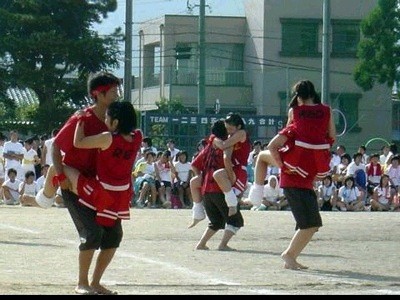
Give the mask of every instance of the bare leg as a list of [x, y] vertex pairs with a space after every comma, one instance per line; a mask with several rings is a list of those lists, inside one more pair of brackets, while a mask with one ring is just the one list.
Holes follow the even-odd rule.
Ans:
[[284, 267], [287, 269], [299, 270], [300, 269], [306, 269], [309, 267], [304, 266], [297, 262], [297, 258], [302, 251], [313, 237], [314, 233], [318, 231], [318, 227], [312, 227], [314, 228], [302, 229], [297, 230], [292, 239], [288, 247], [281, 255], [281, 258], [285, 261]]
[[208, 246], [207, 248], [207, 243], [210, 239], [217, 231], [215, 231], [209, 228], [207, 228], [203, 234], [200, 240], [196, 246], [195, 250], [209, 250]]
[[113, 248], [111, 249], [101, 250], [97, 258], [96, 264], [93, 275], [92, 281], [90, 285], [94, 292], [98, 294], [102, 294], [107, 295], [118, 294], [114, 291], [109, 290], [100, 284], [100, 281], [106, 269], [112, 260], [117, 249], [118, 248]]
[[219, 251], [235, 251], [235, 249], [229, 247], [228, 244], [231, 239], [235, 234], [235, 233], [230, 230], [224, 230], [224, 234], [220, 244], [218, 248]]
[[78, 294], [94, 294], [94, 292], [90, 286], [89, 283], [88, 274], [95, 250], [86, 250], [84, 251], [80, 251], [79, 254], [79, 275], [78, 284], [76, 288], [75, 287], [75, 292]]

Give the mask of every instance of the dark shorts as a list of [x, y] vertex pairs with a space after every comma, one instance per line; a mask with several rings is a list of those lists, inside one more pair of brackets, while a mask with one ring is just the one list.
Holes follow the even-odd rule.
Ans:
[[96, 223], [96, 211], [82, 205], [78, 201], [79, 197], [68, 190], [62, 190], [62, 196], [66, 207], [67, 207], [76, 228], [79, 234], [81, 244], [79, 246], [79, 251], [98, 249], [107, 249], [118, 248], [122, 239], [123, 233], [121, 222], [121, 220], [117, 220], [115, 226], [109, 227], [102, 226]]
[[162, 186], [165, 186], [165, 188], [172, 187], [172, 183], [169, 181], [161, 181], [161, 182], [157, 180], [155, 181], [157, 182], [155, 182], [157, 190]]
[[317, 198], [315, 191], [311, 189], [289, 188], [284, 188], [284, 194], [287, 199], [296, 222], [296, 229], [306, 229], [316, 227], [322, 227], [322, 221], [319, 209]]
[[228, 217], [228, 211], [229, 209], [226, 203], [224, 193], [206, 193], [204, 196], [204, 201], [203, 201], [207, 216], [210, 222], [208, 226], [211, 230], [217, 231], [225, 228], [226, 223], [227, 224], [237, 228], [240, 228], [244, 226], [244, 220], [242, 215], [240, 211], [240, 206], [238, 202], [237, 212], [235, 215]]

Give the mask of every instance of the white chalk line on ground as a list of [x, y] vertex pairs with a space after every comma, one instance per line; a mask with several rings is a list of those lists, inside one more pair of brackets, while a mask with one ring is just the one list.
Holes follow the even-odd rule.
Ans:
[[34, 234], [40, 234], [40, 232], [38, 231], [25, 228], [23, 228], [7, 224], [1, 224], [0, 222], [0, 229], [3, 228], [1, 229], [13, 230], [19, 232], [29, 233]]
[[[268, 289], [260, 289], [256, 287], [250, 288], [244, 288], [243, 284], [218, 277], [212, 276], [207, 273], [194, 271], [190, 269], [169, 262], [158, 260], [150, 259], [146, 257], [135, 255], [129, 252], [118, 250], [116, 255], [132, 259], [138, 260], [153, 266], [157, 265], [170, 270], [181, 273], [185, 278], [192, 277], [198, 286], [205, 285], [222, 285], [238, 287], [238, 292], [245, 294], [254, 293], [262, 295], [271, 294], [278, 294], [278, 290]], [[302, 276], [314, 277], [318, 280], [323, 280], [323, 282], [344, 283], [350, 285], [359, 286], [363, 283], [360, 280], [347, 278], [344, 280], [339, 277], [335, 278], [332, 275], [326, 276], [319, 274], [313, 274], [306, 271], [293, 271], [296, 272], [301, 272]], [[0, 224], [0, 228], [38, 235], [44, 233], [43, 232], [12, 225], [8, 224]], [[400, 294], [400, 291], [395, 291], [381, 288], [379, 289], [370, 289], [369, 291], [374, 294], [378, 292], [381, 294]], [[79, 240], [59, 239], [55, 239], [61, 243], [72, 245], [76, 245]], [[121, 285], [129, 285], [129, 282], [114, 282], [109, 281], [108, 284]], [[290, 270], [282, 270], [286, 272], [290, 272]], [[280, 290], [279, 294], [283, 294]]]

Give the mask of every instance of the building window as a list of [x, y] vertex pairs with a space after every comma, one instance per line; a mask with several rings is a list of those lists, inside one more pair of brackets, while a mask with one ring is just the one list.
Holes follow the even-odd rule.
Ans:
[[360, 21], [352, 20], [332, 20], [332, 52], [331, 57], [342, 57], [356, 58], [357, 46], [360, 40], [361, 31], [360, 28]]
[[282, 43], [280, 55], [284, 56], [299, 57], [313, 57], [320, 56], [319, 47], [319, 31], [322, 24], [322, 20], [318, 19], [293, 19], [281, 18], [282, 34]]
[[359, 116], [359, 99], [362, 97], [361, 94], [347, 93], [342, 93], [340, 94], [331, 94], [331, 103], [334, 104], [332, 107], [336, 107], [342, 112], [346, 119], [345, 121], [342, 115], [341, 117], [335, 118], [336, 124], [336, 128], [338, 132], [342, 132], [344, 129], [347, 132], [356, 133], [361, 131], [361, 126], [360, 128], [358, 122]]

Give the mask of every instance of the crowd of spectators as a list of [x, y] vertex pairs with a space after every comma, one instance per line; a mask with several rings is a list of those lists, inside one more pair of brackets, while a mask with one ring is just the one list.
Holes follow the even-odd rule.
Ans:
[[[347, 153], [345, 145], [337, 145], [332, 153], [331, 164], [331, 173], [325, 177], [315, 181], [315, 190], [318, 196], [321, 211], [400, 211], [400, 157], [395, 144], [388, 145], [384, 144], [378, 153], [368, 153], [365, 146], [361, 145], [355, 153]], [[197, 145], [197, 152], [190, 158], [188, 152], [177, 148], [173, 139], [166, 140], [165, 147], [158, 149], [153, 145], [151, 137], [145, 137], [132, 172], [132, 182], [134, 189], [134, 195], [132, 201], [132, 208], [191, 208], [193, 204], [190, 189], [190, 180], [193, 175], [191, 168], [191, 162], [193, 158], [205, 145], [206, 141], [201, 139]], [[33, 197], [42, 186], [48, 168], [51, 163], [51, 157], [45, 154], [50, 152], [53, 139], [57, 132], [55, 128], [50, 135], [35, 136], [19, 141], [18, 131], [11, 130], [8, 138], [0, 132], [0, 204], [11, 205], [24, 205], [24, 198]], [[279, 185], [280, 169], [270, 165], [265, 181], [263, 202], [260, 207], [249, 207], [245, 206], [241, 208], [261, 211], [266, 210], [289, 210], [290, 208]], [[257, 140], [252, 143], [252, 150], [248, 159], [248, 188], [253, 181], [255, 161], [259, 152], [266, 148], [267, 144]], [[62, 199], [59, 194], [55, 206], [63, 207]], [[248, 190], [241, 195], [242, 199], [246, 199]]]

